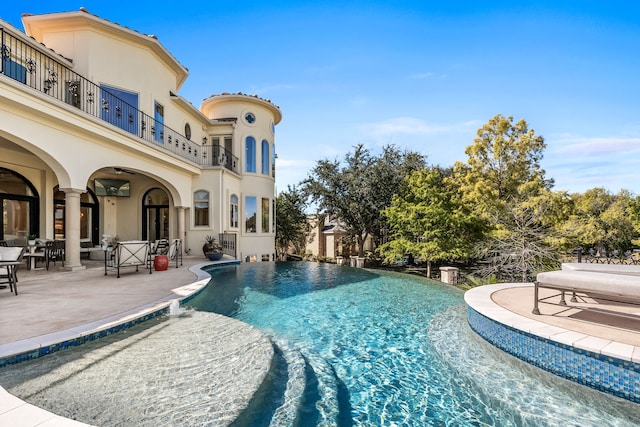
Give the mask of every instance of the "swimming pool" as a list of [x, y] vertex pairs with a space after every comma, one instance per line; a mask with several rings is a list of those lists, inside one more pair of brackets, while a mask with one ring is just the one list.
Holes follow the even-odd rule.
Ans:
[[[260, 340], [251, 327], [244, 332], [247, 344], [232, 355], [216, 355], [211, 349], [224, 333], [207, 327], [219, 313], [244, 321], [264, 331], [275, 344], [275, 357], [268, 379], [249, 407], [232, 426], [314, 426], [318, 425], [361, 426], [505, 426], [584, 425], [635, 426], [640, 418], [640, 406], [566, 381], [533, 367], [498, 350], [471, 331], [466, 322], [462, 291], [444, 284], [406, 275], [312, 263], [256, 263], [210, 269], [211, 284], [188, 303], [199, 311], [190, 310], [185, 316], [152, 320], [126, 331], [88, 344], [0, 370], [0, 383], [16, 396], [58, 414], [100, 426], [225, 425], [232, 420], [216, 420], [218, 400], [209, 398], [223, 380], [210, 376], [210, 366], [227, 357], [265, 357], [255, 353], [253, 343]], [[230, 372], [239, 382], [252, 372]]]
[[[190, 302], [193, 307], [230, 316], [255, 326], [269, 335], [283, 353], [292, 352], [300, 355], [307, 380], [297, 405], [287, 405], [299, 425], [497, 425], [636, 425], [640, 417], [640, 406], [574, 384], [530, 366], [494, 348], [470, 330], [466, 322], [462, 291], [440, 283], [406, 275], [343, 267], [327, 264], [299, 263], [279, 264], [263, 263], [222, 268], [211, 271], [213, 284]], [[280, 415], [278, 408], [268, 408], [280, 383], [292, 381], [289, 374], [273, 380], [272, 390], [264, 392], [265, 399], [255, 399], [253, 410], [242, 419], [243, 425], [268, 425], [262, 422], [273, 414]]]

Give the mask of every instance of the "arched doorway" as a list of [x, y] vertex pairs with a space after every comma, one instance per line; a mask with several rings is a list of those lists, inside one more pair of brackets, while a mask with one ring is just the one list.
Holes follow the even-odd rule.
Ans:
[[[81, 207], [80, 216], [80, 237], [81, 241], [90, 241], [95, 245], [99, 244], [99, 203], [95, 193], [87, 187], [87, 191], [80, 196]], [[65, 193], [56, 186], [53, 193], [54, 203], [54, 239], [65, 239]]]
[[0, 230], [0, 240], [28, 239], [31, 236], [39, 237], [39, 195], [35, 188], [25, 177], [14, 171], [4, 168], [0, 168], [0, 203], [2, 206], [2, 227]]
[[144, 240], [154, 241], [163, 238], [169, 238], [169, 198], [166, 192], [159, 188], [155, 188], [146, 192], [143, 198], [142, 221], [143, 225], [142, 229], [143, 233], [142, 238]]

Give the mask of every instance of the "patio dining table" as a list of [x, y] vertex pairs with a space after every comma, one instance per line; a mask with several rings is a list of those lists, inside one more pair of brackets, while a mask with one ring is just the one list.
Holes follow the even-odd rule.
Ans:
[[19, 265], [21, 264], [24, 251], [24, 247], [0, 247], [0, 284], [8, 284], [17, 296], [17, 276], [16, 272]]
[[[45, 263], [46, 257], [45, 245], [35, 244], [37, 245], [27, 245], [28, 251], [24, 252], [23, 257], [27, 259], [27, 270], [36, 270], [38, 259]], [[40, 267], [39, 269], [44, 269], [44, 267]]]

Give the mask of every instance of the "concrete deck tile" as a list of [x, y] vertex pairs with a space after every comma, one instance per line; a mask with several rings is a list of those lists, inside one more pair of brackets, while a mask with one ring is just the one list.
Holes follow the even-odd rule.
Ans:
[[557, 342], [571, 346], [575, 346], [575, 343], [589, 336], [579, 332], [565, 330], [565, 331], [552, 335], [550, 339]]
[[604, 355], [624, 360], [631, 360], [636, 346], [634, 346], [627, 344], [615, 342], [611, 342], [603, 348], [601, 352]]
[[608, 345], [613, 344], [611, 340], [595, 337], [587, 336], [573, 343], [583, 349], [591, 351], [598, 354], [602, 354], [602, 350]]

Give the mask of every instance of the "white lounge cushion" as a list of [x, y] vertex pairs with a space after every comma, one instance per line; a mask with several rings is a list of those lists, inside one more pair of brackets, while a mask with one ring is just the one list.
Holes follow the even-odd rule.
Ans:
[[640, 265], [609, 264], [580, 263], [563, 263], [561, 267], [562, 270], [573, 271], [587, 271], [601, 273], [623, 274], [628, 275], [636, 275], [640, 276]]
[[22, 247], [0, 247], [0, 261], [10, 261], [8, 262], [18, 261], [23, 252], [24, 248]]
[[640, 300], [640, 276], [624, 274], [598, 273], [590, 271], [579, 271], [562, 270], [540, 273], [537, 274], [537, 281], [541, 287], [547, 286], [563, 290], [598, 294], [603, 296], [620, 297], [628, 299]]

